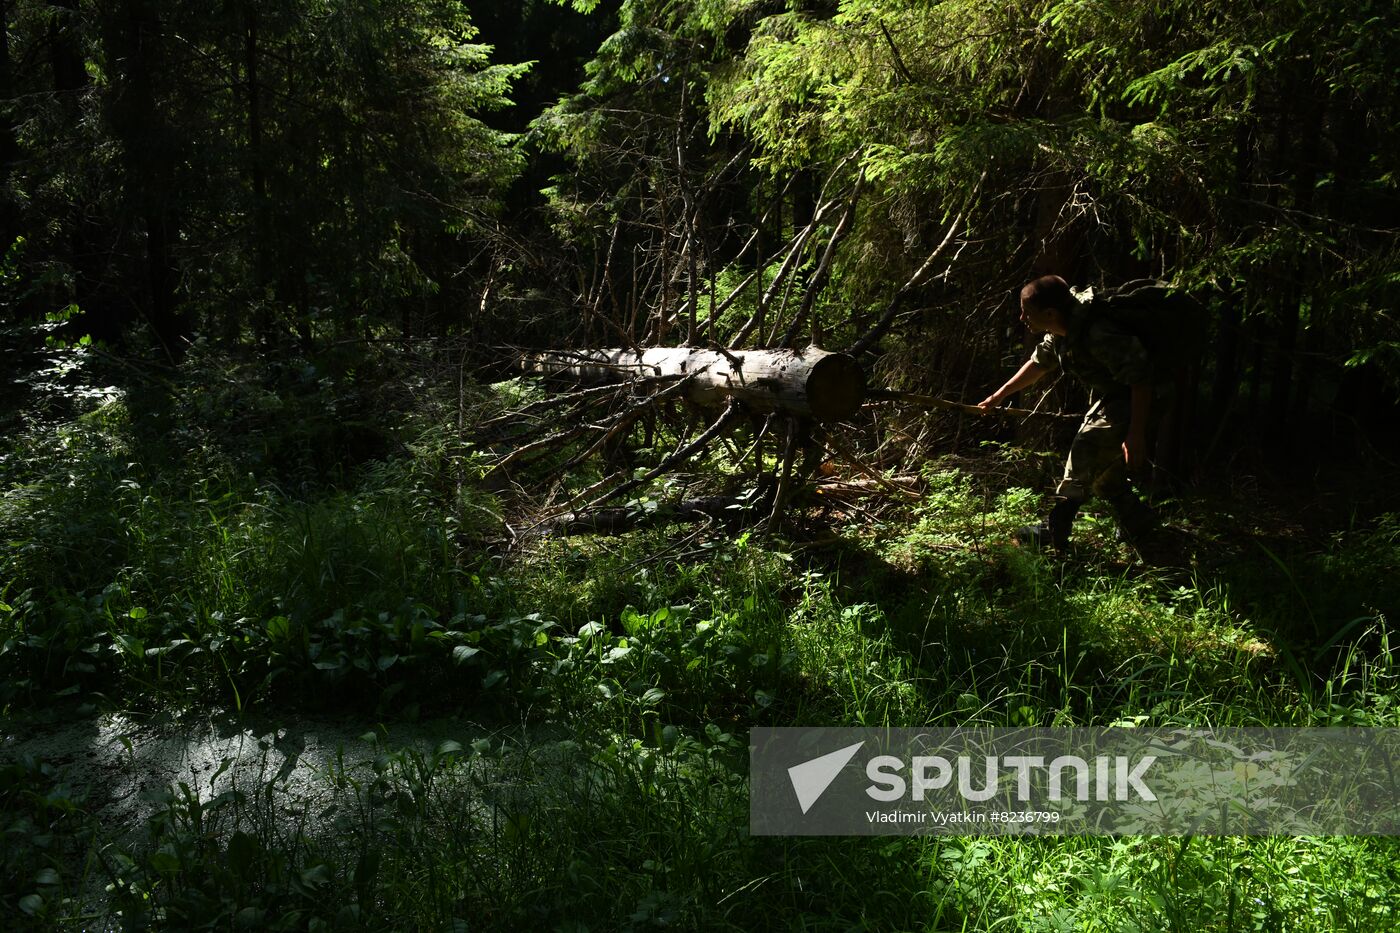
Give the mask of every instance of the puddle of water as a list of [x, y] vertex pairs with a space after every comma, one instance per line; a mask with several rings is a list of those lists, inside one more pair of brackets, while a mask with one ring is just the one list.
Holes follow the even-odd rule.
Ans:
[[333, 787], [327, 776], [340, 768], [363, 770], [378, 753], [406, 749], [430, 755], [445, 740], [454, 740], [467, 749], [476, 740], [521, 744], [522, 730], [500, 730], [461, 719], [383, 726], [301, 718], [288, 721], [207, 722], [194, 725], [144, 723], [120, 714], [109, 714], [78, 721], [52, 724], [0, 724], [0, 762], [34, 755], [54, 768], [75, 799], [101, 822], [115, 840], [140, 830], [143, 821], [158, 809], [159, 795], [182, 782], [205, 803], [234, 788], [249, 793], [270, 784], [293, 797], [312, 802], [329, 794]]
[[[331, 813], [354, 792], [332, 776], [342, 774], [362, 781], [373, 775], [372, 763], [377, 756], [402, 750], [429, 756], [448, 739], [467, 749], [481, 739], [508, 752], [492, 763], [471, 762], [476, 790], [460, 804], [488, 814], [502, 802], [531, 796], [538, 771], [530, 762], [563, 761], [572, 757], [573, 744], [558, 729], [495, 728], [459, 719], [383, 725], [316, 719], [215, 721], [187, 724], [143, 722], [118, 713], [62, 722], [0, 722], [0, 765], [32, 755], [54, 769], [67, 796], [98, 821], [103, 841], [129, 850], [142, 844], [146, 820], [164, 808], [167, 792], [182, 783], [204, 804], [233, 789], [250, 797], [273, 787], [278, 819], [318, 837], [335, 833], [333, 823], [322, 823], [322, 815]], [[109, 919], [105, 877], [88, 876], [76, 899], [84, 916]], [[555, 773], [568, 775], [566, 766]]]

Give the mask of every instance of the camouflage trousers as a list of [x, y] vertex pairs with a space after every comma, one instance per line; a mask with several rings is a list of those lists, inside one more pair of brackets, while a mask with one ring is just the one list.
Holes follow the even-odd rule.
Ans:
[[1095, 400], [1086, 414], [1071, 445], [1063, 476], [1056, 489], [1056, 495], [1072, 499], [1085, 500], [1094, 497], [1111, 498], [1127, 489], [1128, 476], [1122, 446], [1127, 436], [1131, 418], [1131, 402], [1128, 397]]

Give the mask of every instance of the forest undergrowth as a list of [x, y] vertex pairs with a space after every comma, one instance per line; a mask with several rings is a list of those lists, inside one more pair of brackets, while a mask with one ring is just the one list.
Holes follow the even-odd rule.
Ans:
[[[0, 929], [558, 930], [1400, 930], [1400, 861], [1395, 838], [1206, 836], [770, 838], [749, 835], [749, 736], [756, 726], [1400, 726], [1400, 3], [891, 3], [884, 0], [396, 0], [366, 3], [15, 0], [0, 5]], [[1020, 526], [1042, 515], [1089, 389], [1133, 396], [1133, 428], [1160, 418], [1164, 529], [1141, 550], [1091, 505], [1078, 519], [1075, 548], [1046, 557], [1011, 543]], [[1048, 272], [1088, 302], [1055, 302], [1065, 379], [1023, 383], [1014, 408], [972, 409], [1017, 369], [1040, 329], [1018, 290]], [[1110, 390], [1095, 389], [1077, 341], [1124, 329]], [[155, 766], [157, 744], [200, 745], [200, 768]], [[579, 389], [571, 380], [631, 373], [625, 382]]]
[[[116, 711], [138, 718], [338, 715], [373, 732], [375, 724], [453, 715], [506, 727], [501, 740], [443, 743], [430, 753], [371, 741], [321, 778], [343, 803], [316, 827], [295, 816], [287, 787], [275, 779], [214, 794], [183, 784], [161, 790], [139, 838], [113, 838], [93, 815], [105, 789], [70, 785], [49, 761], [6, 756], [0, 765], [0, 908], [23, 928], [385, 929], [1392, 930], [1400, 863], [1394, 839], [1150, 837], [755, 838], [748, 835], [747, 730], [760, 725], [1400, 726], [1399, 660], [1388, 623], [1400, 584], [1400, 514], [1356, 514], [1345, 525], [1289, 535], [1248, 522], [1269, 504], [1185, 494], [1163, 506], [1179, 559], [1152, 565], [1115, 540], [1104, 516], [1083, 517], [1077, 551], [1060, 561], [1015, 548], [1010, 533], [1040, 510], [1040, 492], [988, 482], [1004, 452], [926, 462], [917, 502], [861, 509], [798, 503], [788, 534], [667, 526], [610, 537], [507, 534], [510, 497], [487, 489], [483, 454], [433, 410], [378, 423], [340, 374], [292, 371], [274, 393], [254, 380], [201, 378], [202, 393], [132, 392], [17, 434], [3, 450], [0, 514], [0, 696], [9, 734]], [[481, 413], [493, 404], [488, 390], [472, 390]]]

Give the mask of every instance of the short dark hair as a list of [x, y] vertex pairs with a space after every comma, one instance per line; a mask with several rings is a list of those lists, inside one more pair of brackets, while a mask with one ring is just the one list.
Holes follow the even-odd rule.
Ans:
[[1020, 297], [1023, 302], [1044, 310], [1065, 310], [1071, 306], [1073, 299], [1068, 283], [1061, 277], [1056, 275], [1046, 275], [1035, 279], [1021, 288]]

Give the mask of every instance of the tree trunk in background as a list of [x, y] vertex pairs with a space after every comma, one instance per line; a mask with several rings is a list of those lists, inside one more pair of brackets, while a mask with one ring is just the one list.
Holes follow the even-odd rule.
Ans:
[[812, 169], [802, 169], [797, 172], [793, 184], [792, 207], [792, 228], [794, 236], [812, 222], [815, 211], [815, 184]]
[[[1280, 290], [1279, 334], [1270, 389], [1269, 425], [1277, 445], [1282, 452], [1288, 452], [1297, 433], [1296, 414], [1305, 408], [1307, 402], [1295, 390], [1295, 358], [1303, 303], [1307, 300], [1313, 266], [1312, 257], [1298, 255], [1283, 274], [1289, 286]], [[1326, 104], [1325, 91], [1308, 85], [1302, 105], [1306, 111], [1294, 145], [1288, 147], [1291, 164], [1293, 208], [1305, 217], [1312, 212], [1319, 166], [1318, 158]]]
[[[1214, 365], [1209, 399], [1210, 417], [1201, 436], [1212, 439], [1200, 452], [1208, 459], [1214, 452], [1231, 416], [1231, 410], [1238, 397], [1242, 375], [1241, 342], [1243, 319], [1243, 309], [1250, 293], [1247, 283], [1229, 279], [1220, 290], [1215, 338], [1212, 344], [1214, 351]], [[1236, 127], [1234, 146], [1234, 194], [1248, 221], [1251, 201], [1251, 188], [1256, 156], [1257, 140], [1253, 113], [1247, 113]]]
[[19, 234], [17, 226], [17, 213], [8, 193], [11, 175], [18, 156], [15, 122], [9, 107], [15, 95], [9, 45], [9, 0], [0, 0], [0, 256], [9, 248]]
[[1248, 371], [1247, 417], [1252, 429], [1256, 425], [1259, 414], [1259, 405], [1265, 354], [1264, 338], [1257, 320], [1253, 320], [1248, 328], [1248, 335], [1252, 344], [1251, 353], [1251, 361]]
[[1269, 432], [1279, 450], [1286, 453], [1290, 447], [1295, 425], [1290, 424], [1294, 367], [1293, 357], [1296, 350], [1301, 289], [1295, 281], [1287, 288], [1281, 290], [1277, 311], [1278, 319], [1275, 325], [1278, 338], [1275, 344], [1273, 364], [1269, 382], [1267, 420]]
[[1071, 190], [1064, 172], [1048, 173], [1046, 184], [1035, 193], [1035, 215], [1031, 234], [1030, 245], [1033, 252], [1030, 273], [1031, 278], [1049, 274], [1060, 275], [1073, 283], [1077, 281], [1078, 262], [1082, 246], [1076, 223], [1064, 228], [1059, 226], [1059, 218], [1071, 195]]
[[1210, 405], [1212, 413], [1209, 436], [1214, 436], [1219, 430], [1223, 422], [1229, 418], [1230, 410], [1237, 396], [1240, 379], [1240, 339], [1241, 319], [1239, 303], [1241, 293], [1236, 289], [1228, 289], [1224, 294], [1220, 304], [1216, 338], [1214, 342], [1215, 353], [1213, 378], [1210, 393]]
[[266, 302], [270, 267], [268, 240], [270, 230], [262, 115], [262, 105], [258, 72], [259, 56], [257, 11], [250, 5], [245, 8], [244, 74], [247, 105], [247, 118], [249, 175], [251, 182], [254, 201], [252, 237], [254, 242], [254, 278], [259, 301]]
[[[69, 216], [64, 220], [68, 232], [69, 258], [73, 279], [73, 288], [69, 298], [86, 313], [78, 327], [99, 340], [115, 343], [121, 339], [129, 319], [127, 314], [120, 312], [116, 303], [104, 301], [98, 296], [98, 284], [102, 278], [101, 251], [88, 225], [86, 205], [80, 200], [70, 206]], [[89, 81], [78, 40], [79, 20], [79, 0], [54, 0], [49, 22], [49, 45], [53, 87], [65, 128], [76, 134], [83, 120], [82, 103]], [[87, 193], [81, 192], [76, 196], [81, 200]]]
[[126, 179], [130, 201], [145, 227], [149, 319], [158, 341], [173, 360], [182, 356], [190, 332], [189, 321], [178, 313], [176, 289], [179, 280], [174, 254], [181, 235], [178, 209], [176, 134], [160, 114], [152, 76], [161, 72], [160, 49], [164, 28], [146, 0], [125, 0], [108, 37], [121, 72], [113, 110], [113, 130], [127, 152]]

